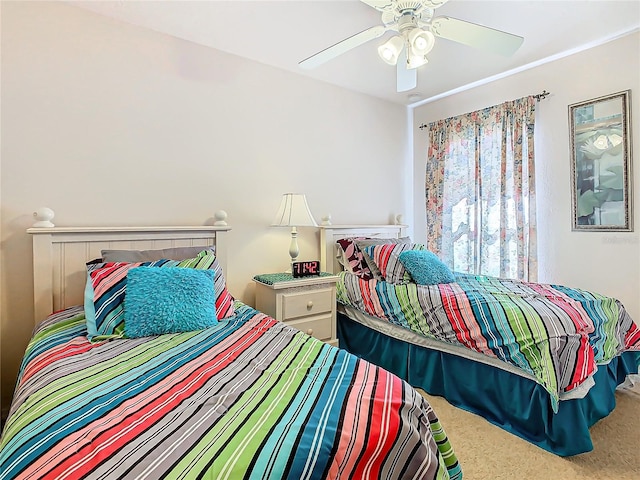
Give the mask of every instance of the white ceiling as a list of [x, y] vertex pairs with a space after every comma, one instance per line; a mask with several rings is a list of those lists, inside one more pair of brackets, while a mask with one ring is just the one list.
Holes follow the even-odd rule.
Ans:
[[371, 26], [382, 24], [379, 12], [359, 0], [203, 1], [114, 0], [110, 1], [72, 1], [68, 2], [94, 12], [253, 60], [373, 96], [406, 105], [438, 97], [456, 89], [539, 62], [583, 49], [640, 29], [640, 0], [634, 0], [535, 0], [531, 1], [519, 0], [452, 0], [436, 10], [436, 15], [447, 15], [512, 33], [524, 37], [524, 43], [514, 55], [508, 58], [474, 49], [442, 38], [437, 38], [435, 47], [429, 55], [429, 63], [418, 69], [418, 86], [410, 92], [396, 93], [396, 69], [384, 63], [377, 55], [377, 48], [391, 33], [360, 46], [312, 70], [300, 69], [298, 62], [321, 50]]

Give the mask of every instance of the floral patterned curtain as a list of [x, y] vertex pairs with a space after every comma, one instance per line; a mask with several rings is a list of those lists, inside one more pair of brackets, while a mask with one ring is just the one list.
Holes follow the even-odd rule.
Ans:
[[536, 212], [533, 139], [535, 115], [535, 98], [531, 96], [463, 115], [434, 122], [429, 125], [429, 145], [426, 169], [426, 197], [427, 247], [439, 255], [454, 271], [533, 281], [537, 280]]

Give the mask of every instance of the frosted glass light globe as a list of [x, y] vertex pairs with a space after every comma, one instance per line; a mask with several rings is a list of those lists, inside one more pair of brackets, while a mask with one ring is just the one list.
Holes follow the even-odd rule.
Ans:
[[428, 44], [425, 38], [420, 36], [421, 37], [417, 37], [414, 43], [414, 45], [418, 50], [422, 50], [425, 49]]

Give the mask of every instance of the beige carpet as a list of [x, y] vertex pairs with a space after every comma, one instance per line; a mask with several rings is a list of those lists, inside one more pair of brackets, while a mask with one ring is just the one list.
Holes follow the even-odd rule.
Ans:
[[591, 428], [594, 451], [585, 454], [564, 458], [553, 455], [495, 426], [478, 416], [452, 406], [442, 398], [428, 395], [421, 391], [432, 405], [446, 432], [461, 463], [465, 480], [636, 480], [640, 480], [640, 394], [628, 391], [616, 392], [617, 405], [613, 412]]

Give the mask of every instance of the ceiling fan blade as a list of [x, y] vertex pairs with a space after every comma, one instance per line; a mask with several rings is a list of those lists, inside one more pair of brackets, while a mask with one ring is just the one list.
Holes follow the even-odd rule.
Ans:
[[525, 38], [513, 34], [447, 16], [441, 16], [433, 19], [430, 27], [434, 35], [476, 48], [507, 56], [512, 55], [520, 47]]
[[449, 1], [450, 0], [423, 0], [422, 2], [424, 6], [431, 8], [437, 8], [443, 5]]
[[386, 32], [387, 28], [382, 25], [378, 25], [360, 32], [337, 43], [299, 62], [299, 66], [306, 69], [312, 69], [344, 53], [373, 39], [380, 37]]
[[379, 11], [383, 11], [392, 7], [393, 3], [391, 0], [360, 0], [364, 3]]
[[407, 67], [406, 49], [403, 49], [398, 59], [397, 66], [397, 92], [403, 92], [411, 90], [417, 86], [417, 68], [409, 69]]

